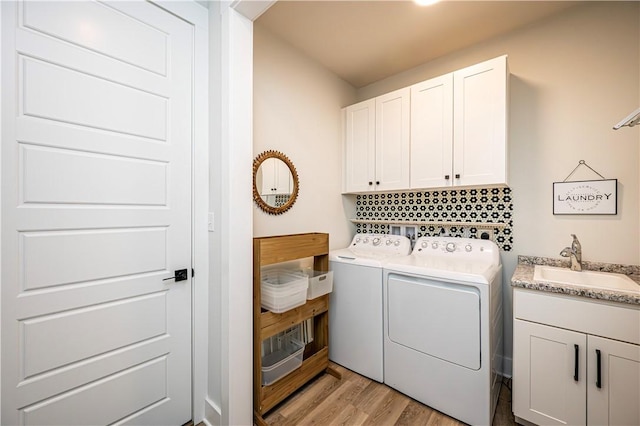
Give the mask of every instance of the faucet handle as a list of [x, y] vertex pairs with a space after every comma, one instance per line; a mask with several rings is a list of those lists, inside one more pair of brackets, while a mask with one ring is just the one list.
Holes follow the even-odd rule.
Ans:
[[572, 246], [575, 246], [580, 247], [581, 245], [578, 238], [575, 234], [571, 234], [571, 235], [573, 238]]

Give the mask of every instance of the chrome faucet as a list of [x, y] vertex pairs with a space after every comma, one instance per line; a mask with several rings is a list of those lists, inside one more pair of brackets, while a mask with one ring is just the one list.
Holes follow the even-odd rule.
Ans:
[[571, 270], [578, 271], [582, 271], [582, 258], [581, 245], [576, 235], [572, 233], [573, 241], [571, 247], [565, 247], [560, 253], [561, 256], [566, 257], [570, 257]]

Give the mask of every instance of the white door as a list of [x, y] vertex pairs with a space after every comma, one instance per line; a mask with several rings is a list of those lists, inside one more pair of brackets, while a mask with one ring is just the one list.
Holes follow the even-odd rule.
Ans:
[[588, 373], [587, 404], [588, 410], [587, 417], [589, 425], [615, 425], [619, 426], [640, 424], [640, 346], [599, 337], [588, 335]]
[[163, 280], [191, 266], [191, 175], [193, 31], [190, 25], [154, 4], [143, 2], [85, 2], [2, 2], [2, 410], [0, 422], [4, 425], [182, 424], [191, 419], [191, 273], [185, 281]]
[[412, 189], [451, 186], [454, 178], [452, 174], [453, 136], [453, 73], [419, 83], [411, 87], [411, 130], [410, 155], [411, 159], [410, 172], [410, 184]]
[[587, 336], [581, 333], [516, 319], [514, 323], [514, 352], [513, 411], [515, 416], [539, 425], [586, 425], [586, 391], [587, 387], [586, 366]]
[[344, 192], [362, 192], [374, 190], [375, 170], [375, 100], [371, 99], [345, 108], [346, 130], [344, 152]]
[[409, 155], [410, 151], [410, 88], [404, 88], [375, 98], [375, 122], [376, 126], [375, 137], [375, 189], [380, 191], [409, 189], [410, 163]]
[[454, 129], [453, 133], [454, 143], [454, 164], [453, 171], [454, 185], [469, 185], [502, 184], [506, 183], [507, 124], [507, 57], [503, 56], [454, 72]]

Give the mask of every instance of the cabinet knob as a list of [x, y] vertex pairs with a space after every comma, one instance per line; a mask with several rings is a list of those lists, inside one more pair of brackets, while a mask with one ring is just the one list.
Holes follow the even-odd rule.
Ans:
[[374, 182], [370, 181], [368, 183], [370, 186], [374, 184], [372, 183]]
[[455, 178], [458, 179], [460, 178], [460, 174], [455, 174]]
[[376, 181], [376, 185], [379, 185], [381, 183], [378, 181]]
[[450, 179], [450, 175], [445, 175], [444, 179], [445, 177], [445, 180], [449, 180]]

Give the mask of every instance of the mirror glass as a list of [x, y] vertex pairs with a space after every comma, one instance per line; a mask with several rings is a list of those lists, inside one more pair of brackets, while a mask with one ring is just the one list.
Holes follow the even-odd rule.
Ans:
[[281, 214], [290, 209], [297, 197], [298, 193], [298, 176], [295, 168], [289, 159], [283, 154], [277, 151], [265, 151], [258, 156], [254, 161], [253, 170], [253, 196], [256, 203], [262, 210], [270, 214]]

